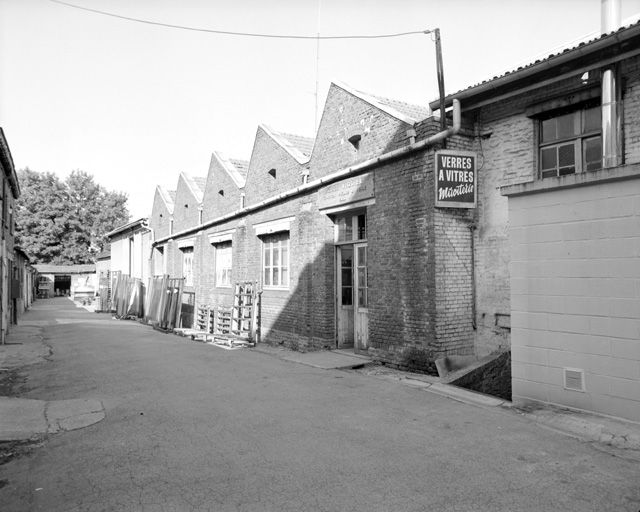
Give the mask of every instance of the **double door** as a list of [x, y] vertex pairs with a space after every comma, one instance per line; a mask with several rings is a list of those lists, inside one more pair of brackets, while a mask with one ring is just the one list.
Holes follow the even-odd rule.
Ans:
[[337, 277], [337, 348], [353, 348], [357, 351], [368, 349], [368, 307], [367, 242], [362, 243], [343, 244], [336, 247]]

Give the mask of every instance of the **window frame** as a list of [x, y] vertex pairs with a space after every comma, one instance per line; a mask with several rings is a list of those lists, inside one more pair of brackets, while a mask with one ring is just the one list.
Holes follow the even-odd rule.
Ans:
[[[268, 290], [288, 290], [290, 286], [291, 275], [290, 256], [291, 242], [289, 230], [280, 232], [261, 235], [261, 276], [263, 289]], [[279, 264], [273, 266], [274, 256], [274, 249], [277, 243]], [[278, 284], [273, 284], [274, 269], [278, 269]], [[283, 241], [286, 242], [286, 263], [282, 256]], [[283, 278], [286, 272], [286, 283]], [[267, 284], [267, 274], [269, 277], [269, 283]], [[267, 253], [269, 257], [267, 260]]]
[[[184, 287], [194, 287], [194, 260], [195, 252], [193, 246], [188, 246], [180, 248], [182, 255], [182, 275], [184, 279]], [[189, 271], [187, 274], [187, 268]]]
[[[335, 245], [351, 244], [358, 243], [363, 243], [367, 242], [368, 236], [368, 225], [367, 210], [366, 209], [352, 210], [335, 214], [334, 221], [334, 241]], [[344, 234], [351, 233], [351, 237], [341, 239], [341, 221], [344, 220]], [[359, 236], [362, 229], [364, 237]], [[360, 222], [362, 217], [364, 222], [361, 226]]]
[[[602, 169], [602, 162], [600, 158], [600, 167], [587, 170], [588, 163], [594, 163], [586, 161], [586, 143], [597, 138], [600, 142], [600, 153], [602, 153], [602, 129], [601, 122], [593, 129], [587, 130], [587, 112], [600, 110], [599, 105], [591, 101], [586, 103], [547, 113], [537, 119], [536, 133], [537, 159], [537, 176], [539, 180], [586, 172], [596, 172]], [[543, 136], [544, 125], [546, 121], [559, 119], [571, 115], [573, 119], [573, 133], [562, 137], [556, 136], [549, 140], [544, 141]], [[573, 150], [573, 160], [572, 165], [561, 165], [560, 158], [560, 149], [571, 146]], [[555, 148], [555, 167], [543, 168], [543, 152]], [[556, 123], [556, 133], [558, 128]], [[574, 169], [568, 172], [570, 168]]]
[[[220, 288], [232, 288], [233, 251], [233, 245], [231, 241], [222, 241], [217, 243], [213, 244], [215, 249], [215, 260], [214, 264], [215, 278], [215, 287]], [[222, 267], [221, 265], [227, 257], [228, 259], [228, 267]], [[229, 282], [224, 281], [225, 270]], [[225, 257], [223, 260], [223, 252], [228, 251], [228, 257], [225, 253]]]

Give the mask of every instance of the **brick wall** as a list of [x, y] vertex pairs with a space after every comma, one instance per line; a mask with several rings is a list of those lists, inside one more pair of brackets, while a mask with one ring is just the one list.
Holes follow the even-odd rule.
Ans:
[[469, 355], [474, 353], [473, 302], [472, 235], [473, 211], [439, 208], [434, 211], [435, 245], [435, 258], [436, 348], [438, 353], [442, 355], [450, 354]]
[[174, 226], [173, 233], [178, 232], [191, 227], [198, 225], [199, 221], [199, 202], [191, 190], [183, 174], [181, 174], [178, 180], [176, 191], [174, 208], [173, 212]]
[[[263, 128], [259, 127], [256, 133], [253, 150], [248, 169], [245, 189], [247, 205], [258, 203], [281, 192], [294, 188], [302, 184], [302, 173], [303, 166], [295, 159], [266, 132]], [[268, 172], [275, 169], [275, 178]]]
[[400, 367], [435, 372], [435, 294], [434, 255], [435, 235], [432, 216], [433, 208], [433, 172], [428, 172], [433, 166], [432, 154], [421, 152], [376, 169], [374, 175], [376, 202], [367, 211], [369, 226], [369, 278], [370, 282], [369, 305], [369, 353], [380, 360]]
[[[576, 188], [551, 190], [536, 194], [509, 197], [509, 213], [511, 221], [512, 323], [513, 389], [514, 401], [534, 400], [565, 405], [640, 421], [640, 254], [640, 173], [635, 179], [606, 183], [602, 182]], [[563, 367], [584, 370], [585, 392], [564, 389]]]
[[241, 204], [241, 193], [243, 192], [216, 158], [212, 156], [206, 183], [203, 202], [203, 219], [205, 222], [216, 218], [239, 209]]
[[624, 109], [623, 128], [624, 140], [625, 164], [640, 163], [640, 123], [637, 122], [640, 117], [640, 57], [636, 59], [625, 61], [622, 66], [621, 72], [625, 86], [623, 98]]
[[[329, 91], [318, 130], [315, 145], [311, 159], [311, 179], [317, 178], [407, 144], [406, 130], [411, 126], [372, 106], [368, 103], [352, 95], [333, 83]], [[357, 151], [347, 139], [354, 133], [360, 133], [362, 137]]]
[[152, 209], [152, 213], [149, 220], [149, 225], [154, 231], [155, 239], [160, 239], [169, 235], [170, 217], [171, 219], [172, 213], [167, 208], [166, 204], [162, 198], [161, 194], [156, 187]]

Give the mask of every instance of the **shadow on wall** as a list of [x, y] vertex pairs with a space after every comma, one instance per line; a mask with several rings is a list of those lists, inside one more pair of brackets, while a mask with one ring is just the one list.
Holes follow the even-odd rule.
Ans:
[[[426, 270], [428, 262], [433, 261], [433, 192], [424, 154], [419, 152], [372, 168], [376, 203], [367, 207], [369, 335], [369, 354], [375, 359], [400, 368], [436, 374], [435, 358], [443, 355], [435, 344], [433, 317], [435, 311], [434, 274]], [[272, 345], [282, 345], [294, 350], [305, 351], [337, 348], [336, 247], [332, 240], [316, 241], [313, 231], [323, 224], [319, 220], [324, 214], [314, 208], [312, 212], [301, 212], [297, 217], [298, 233], [290, 238], [291, 262], [300, 262], [297, 270], [293, 264], [295, 286], [287, 290], [265, 289], [262, 295], [261, 324], [262, 342]], [[334, 205], [324, 202], [323, 190], [319, 192], [319, 207], [344, 207], [346, 214], [353, 197], [367, 196], [366, 188], [350, 191], [350, 199]], [[388, 152], [408, 144], [405, 126], [398, 130], [382, 153]], [[430, 135], [439, 131], [436, 123], [428, 122], [417, 128], [421, 136]], [[374, 156], [355, 154], [353, 164]], [[326, 186], [337, 188], [345, 181]]]
[[[302, 352], [335, 348], [334, 271], [333, 259], [334, 245], [324, 243], [310, 262], [305, 263], [297, 273], [296, 286], [291, 290], [263, 289], [261, 304], [261, 341], [271, 345], [280, 345]], [[291, 260], [297, 258], [296, 247], [290, 247]]]

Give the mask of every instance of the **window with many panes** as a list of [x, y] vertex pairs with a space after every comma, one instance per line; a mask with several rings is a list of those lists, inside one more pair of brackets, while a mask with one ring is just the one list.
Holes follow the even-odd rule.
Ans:
[[337, 237], [336, 239], [338, 243], [347, 242], [352, 242], [366, 240], [367, 234], [366, 216], [365, 212], [360, 212], [356, 213], [351, 213], [344, 215], [337, 216], [335, 220], [335, 224], [337, 227]]
[[223, 243], [216, 244], [215, 249], [215, 261], [216, 283], [216, 287], [231, 287], [232, 256], [232, 242], [225, 242]]
[[[367, 248], [365, 244], [367, 237], [367, 226], [366, 211], [359, 211], [336, 215], [335, 219], [336, 233], [336, 245], [340, 246], [340, 259], [339, 263], [341, 303], [344, 307], [354, 305], [354, 296], [357, 297], [358, 307], [366, 309], [368, 300], [367, 293], [368, 286], [367, 253]], [[364, 245], [354, 245], [362, 242]]]
[[184, 283], [185, 286], [193, 286], [193, 265], [194, 251], [193, 247], [186, 247], [181, 249], [183, 253], [183, 276], [185, 280]]
[[283, 232], [278, 234], [262, 236], [263, 248], [263, 256], [262, 260], [263, 266], [263, 284], [265, 288], [287, 288], [289, 285], [289, 232]]
[[539, 137], [539, 159], [540, 177], [544, 178], [560, 176], [582, 172], [600, 170], [602, 166], [601, 110], [597, 105], [541, 119]]

